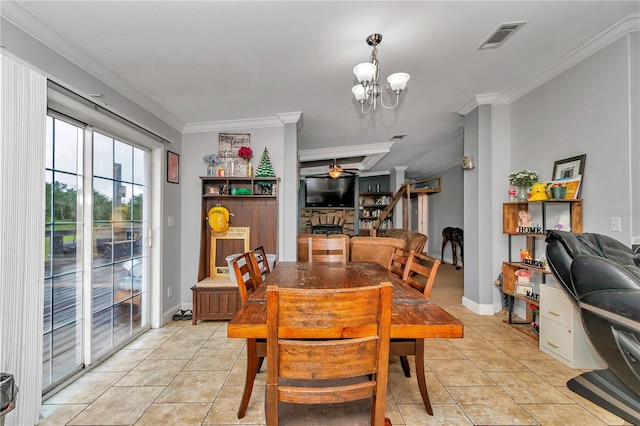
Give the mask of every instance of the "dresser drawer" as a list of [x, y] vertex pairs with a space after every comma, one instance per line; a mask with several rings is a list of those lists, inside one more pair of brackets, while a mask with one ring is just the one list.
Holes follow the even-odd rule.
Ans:
[[574, 307], [560, 288], [555, 285], [540, 285], [540, 313], [541, 317], [545, 317], [570, 328], [573, 328], [573, 315]]
[[540, 318], [540, 333], [539, 338], [540, 348], [571, 362], [573, 358], [573, 347], [574, 343], [572, 331], [569, 327], [544, 317]]

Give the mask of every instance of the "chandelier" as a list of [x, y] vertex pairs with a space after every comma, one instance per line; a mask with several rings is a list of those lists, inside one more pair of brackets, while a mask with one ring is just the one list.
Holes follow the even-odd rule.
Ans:
[[[379, 62], [377, 58], [377, 46], [382, 41], [382, 34], [375, 33], [368, 36], [366, 39], [367, 44], [373, 47], [369, 62], [360, 63], [354, 67], [353, 71], [357, 78], [359, 84], [353, 87], [352, 91], [356, 99], [361, 104], [362, 113], [366, 115], [372, 110], [375, 111], [378, 103], [378, 98], [381, 94], [383, 89], [389, 89], [395, 93], [396, 97], [394, 106], [385, 106], [381, 98], [379, 102], [385, 109], [393, 109], [398, 105], [400, 93], [404, 90], [411, 75], [402, 72], [391, 74], [387, 79], [389, 85], [379, 86]], [[365, 103], [369, 105], [365, 112]]]

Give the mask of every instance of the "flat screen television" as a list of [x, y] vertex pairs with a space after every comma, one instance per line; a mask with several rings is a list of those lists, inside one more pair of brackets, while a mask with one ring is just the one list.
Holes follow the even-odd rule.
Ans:
[[355, 207], [355, 176], [348, 176], [335, 179], [328, 177], [307, 177], [305, 180], [305, 207]]

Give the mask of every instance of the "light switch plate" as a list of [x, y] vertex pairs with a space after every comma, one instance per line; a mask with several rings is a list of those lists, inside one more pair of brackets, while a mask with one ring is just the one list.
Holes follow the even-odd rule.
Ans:
[[621, 232], [621, 218], [619, 217], [611, 217], [610, 220], [610, 228], [611, 232]]

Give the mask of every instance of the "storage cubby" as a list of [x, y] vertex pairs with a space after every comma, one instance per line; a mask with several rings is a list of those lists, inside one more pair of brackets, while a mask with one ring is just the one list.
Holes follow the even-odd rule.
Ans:
[[[503, 277], [502, 290], [510, 299], [508, 323], [513, 324], [531, 324], [535, 319], [530, 305], [539, 306], [540, 284], [546, 283], [546, 277], [552, 273], [543, 265], [535, 261], [539, 256], [544, 255], [544, 241], [547, 229], [553, 229], [548, 224], [549, 209], [560, 213], [568, 214], [571, 232], [578, 233], [583, 233], [582, 208], [582, 199], [565, 200], [560, 198], [541, 201], [511, 202], [503, 204], [503, 233], [508, 235], [508, 243], [509, 259], [503, 263], [502, 268]], [[531, 271], [531, 284], [533, 295], [518, 293], [516, 272], [521, 269]], [[518, 321], [513, 319], [513, 308], [515, 298], [525, 301], [526, 317], [524, 321]], [[514, 244], [520, 244], [520, 249], [527, 251], [531, 261], [524, 262], [519, 257], [515, 259]], [[530, 226], [524, 226], [520, 223], [523, 211], [531, 213], [532, 222]]]

